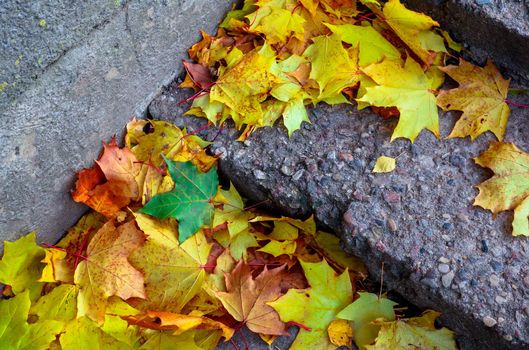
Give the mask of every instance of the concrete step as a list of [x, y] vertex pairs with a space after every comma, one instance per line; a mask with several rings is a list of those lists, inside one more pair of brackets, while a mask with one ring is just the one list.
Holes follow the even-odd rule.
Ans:
[[453, 38], [464, 44], [467, 48], [464, 55], [476, 62], [484, 63], [487, 57], [492, 58], [505, 74], [527, 85], [529, 81], [529, 1], [497, 0], [404, 0], [407, 6], [417, 11], [425, 12], [440, 23], [442, 29], [449, 31]]
[[[342, 237], [345, 249], [364, 259], [374, 279], [379, 279], [383, 265], [385, 286], [403, 295], [419, 307], [443, 311], [442, 323], [456, 331], [461, 349], [529, 349], [529, 245], [525, 239], [511, 237], [510, 230], [511, 214], [499, 215], [495, 221], [489, 212], [472, 206], [477, 190], [473, 187], [490, 176], [489, 172], [474, 164], [471, 159], [487, 148], [492, 135], [483, 135], [472, 143], [467, 139], [436, 140], [430, 132], [423, 132], [413, 145], [403, 140], [389, 141], [394, 122], [385, 120], [369, 112], [359, 112], [347, 105], [332, 107], [321, 105], [311, 110], [312, 125], [306, 124], [289, 139], [281, 127], [259, 129], [245, 142], [234, 141], [237, 131], [229, 127], [221, 131], [211, 128], [201, 134], [206, 138], [216, 140], [212, 150], [221, 155], [220, 170], [246, 196], [256, 201], [270, 199], [275, 209], [284, 214], [302, 217], [314, 212], [320, 225], [335, 231]], [[153, 118], [165, 119], [192, 130], [204, 124], [204, 120], [181, 115], [186, 106], [176, 104], [188, 95], [173, 85], [150, 105], [149, 112]], [[528, 110], [513, 109], [506, 138], [529, 152]], [[398, 157], [396, 171], [389, 174], [371, 174], [374, 162], [381, 155]], [[442, 136], [448, 135], [456, 119], [454, 113], [440, 113]]]

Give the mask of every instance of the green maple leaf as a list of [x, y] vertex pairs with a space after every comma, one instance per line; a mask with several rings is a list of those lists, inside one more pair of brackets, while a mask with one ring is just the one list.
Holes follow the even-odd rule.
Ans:
[[69, 284], [63, 284], [53, 289], [47, 294], [41, 297], [31, 306], [30, 313], [39, 317], [39, 319], [53, 320], [66, 322], [75, 318], [77, 313], [77, 287]]
[[393, 308], [396, 303], [386, 298], [380, 298], [374, 293], [359, 293], [360, 297], [340, 312], [337, 316], [339, 318], [349, 320], [353, 322], [353, 332], [355, 342], [360, 349], [365, 349], [365, 346], [372, 343], [375, 339], [380, 330], [380, 326], [376, 324], [371, 323], [379, 318], [388, 321], [392, 321], [396, 318]]
[[4, 349], [23, 350], [44, 350], [49, 348], [49, 344], [54, 340], [56, 336], [63, 328], [63, 323], [58, 321], [48, 320], [40, 320], [33, 324], [29, 325], [27, 321], [30, 305], [29, 291], [25, 291], [11, 299], [0, 302], [0, 348]]
[[169, 159], [165, 158], [171, 177], [175, 184], [172, 191], [156, 195], [142, 208], [140, 212], [162, 219], [173, 217], [179, 221], [179, 234], [178, 238], [180, 242], [184, 241], [195, 233], [204, 225], [209, 225], [212, 221], [214, 213], [214, 208], [212, 201], [218, 189], [218, 176], [215, 168], [206, 173], [200, 173], [191, 162], [175, 162]]
[[28, 330], [29, 327], [27, 321], [28, 314], [30, 306], [30, 301], [28, 292], [24, 292], [9, 300], [4, 300], [0, 302], [0, 348], [11, 349], [16, 349], [21, 339]]
[[25, 290], [30, 290], [30, 297], [33, 301], [39, 296], [43, 283], [37, 282], [41, 275], [44, 264], [40, 262], [45, 256], [45, 250], [36, 244], [36, 234], [33, 232], [13, 242], [5, 242], [5, 248], [3, 257], [0, 263], [0, 283], [12, 286], [13, 293], [18, 294]]
[[122, 350], [128, 350], [132, 349], [129, 345], [122, 342], [110, 335], [106, 333], [93, 321], [88, 318], [83, 316], [72, 321], [65, 327], [65, 330], [60, 339], [61, 348], [65, 350], [76, 349], [94, 349], [101, 350], [105, 349]]
[[287, 322], [293, 321], [302, 324], [311, 330], [301, 329], [292, 345], [291, 350], [312, 348], [317, 349], [335, 349], [336, 347], [331, 344], [327, 336], [327, 329], [338, 313], [352, 301], [352, 287], [349, 275], [347, 271], [338, 276], [332, 268], [324, 260], [317, 263], [300, 262], [311, 288], [305, 289], [290, 289], [285, 295], [273, 302], [269, 303], [279, 314], [282, 321]]

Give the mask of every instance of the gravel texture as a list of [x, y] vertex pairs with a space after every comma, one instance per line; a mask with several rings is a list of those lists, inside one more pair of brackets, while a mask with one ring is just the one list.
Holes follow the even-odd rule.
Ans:
[[[274, 209], [284, 214], [303, 217], [315, 213], [320, 226], [334, 231], [341, 236], [346, 250], [363, 258], [375, 280], [380, 278], [383, 262], [385, 288], [396, 291], [421, 308], [432, 308], [443, 312], [442, 323], [457, 332], [459, 345], [463, 349], [529, 349], [529, 246], [527, 239], [511, 237], [510, 222], [513, 213], [499, 214], [495, 221], [489, 212], [471, 205], [478, 191], [473, 187], [491, 176], [491, 172], [476, 165], [471, 159], [486, 149], [493, 135], [482, 135], [472, 144], [469, 139], [436, 140], [429, 132], [423, 131], [414, 144], [404, 140], [389, 141], [395, 121], [383, 119], [367, 111], [357, 111], [352, 105], [331, 106], [322, 105], [310, 110], [312, 124], [306, 124], [289, 139], [283, 127], [260, 129], [244, 142], [236, 142], [237, 131], [229, 127], [219, 130], [211, 126], [199, 135], [215, 141], [211, 151], [221, 157], [219, 168], [222, 175], [234, 183], [245, 196], [255, 201], [269, 199]], [[149, 111], [153, 118], [169, 120], [192, 131], [204, 124], [203, 120], [181, 114], [187, 107], [176, 103], [188, 96], [173, 83], [165, 92], [151, 103]], [[515, 108], [512, 112], [506, 139], [529, 152], [529, 131], [526, 126], [529, 111]], [[371, 174], [375, 160], [382, 155], [397, 157], [397, 170], [387, 174]], [[446, 137], [457, 118], [457, 113], [440, 113], [441, 134]], [[513, 100], [521, 103], [525, 98], [521, 96]]]

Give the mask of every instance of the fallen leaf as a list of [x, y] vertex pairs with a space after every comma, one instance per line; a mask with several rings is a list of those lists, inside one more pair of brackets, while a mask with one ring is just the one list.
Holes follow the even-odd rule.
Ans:
[[95, 321], [102, 323], [108, 298], [114, 295], [118, 296], [126, 300], [133, 297], [146, 298], [143, 274], [132, 266], [128, 261], [129, 254], [142, 245], [144, 238], [143, 233], [136, 228], [134, 220], [117, 227], [109, 221], [96, 233], [88, 245], [85, 256], [76, 269], [74, 278], [75, 284], [79, 287], [78, 306], [79, 316], [87, 315]]
[[380, 156], [377, 160], [374, 167], [372, 171], [374, 173], [386, 173], [394, 171], [396, 166], [396, 162], [395, 158], [384, 156]]
[[456, 110], [463, 111], [463, 115], [456, 123], [449, 137], [463, 137], [470, 136], [472, 140], [481, 134], [487, 131], [493, 132], [499, 140], [503, 140], [510, 112], [510, 108], [505, 101], [506, 100], [510, 81], [503, 78], [493, 63], [489, 59], [484, 69], [461, 59], [459, 67], [453, 65], [439, 68], [459, 83], [459, 87], [451, 90], [441, 90], [437, 98], [437, 104], [444, 110]]
[[314, 100], [314, 103], [321, 101], [331, 104], [340, 103], [347, 103], [346, 99], [341, 93], [342, 89], [355, 85], [359, 78], [357, 62], [357, 58], [351, 57], [349, 53], [342, 45], [341, 37], [336, 34], [328, 36], [320, 36], [313, 38], [313, 44], [308, 47], [303, 54], [311, 63], [310, 79], [314, 79], [318, 83], [319, 89], [319, 93]]
[[177, 349], [194, 350], [204, 350], [204, 348], [198, 346], [195, 337], [195, 333], [191, 332], [187, 332], [183, 334], [176, 336], [170, 334], [172, 333], [160, 332], [151, 332], [147, 340], [140, 348], [140, 350], [173, 350]]
[[0, 313], [3, 317], [0, 317], [0, 343], [4, 349], [17, 349], [22, 337], [28, 332], [29, 326], [27, 322], [28, 313], [30, 308], [30, 303], [29, 292], [25, 291], [8, 300], [0, 300]]
[[275, 301], [269, 303], [279, 314], [282, 322], [295, 322], [303, 325], [290, 349], [292, 350], [313, 348], [318, 349], [335, 349], [327, 336], [327, 329], [338, 313], [352, 301], [352, 285], [347, 272], [337, 276], [333, 269], [324, 260], [317, 263], [307, 263], [300, 261], [308, 281], [311, 287], [307, 289], [290, 289], [286, 294]]
[[[200, 173], [193, 164], [189, 162], [183, 163], [175, 162], [166, 158], [167, 165], [172, 178], [175, 184], [173, 190], [169, 192], [163, 193], [157, 195], [141, 209], [141, 212], [162, 219], [171, 217], [179, 220], [179, 241], [183, 242], [198, 231], [202, 226], [211, 224], [213, 220], [214, 208], [212, 202], [215, 195], [218, 189], [218, 176], [215, 168], [206, 173]], [[189, 212], [193, 212], [192, 216], [188, 215]]]
[[348, 24], [340, 25], [325, 24], [334, 33], [339, 35], [341, 40], [356, 47], [357, 45], [359, 48], [359, 63], [360, 67], [365, 67], [371, 64], [381, 62], [384, 58], [391, 59], [400, 59], [401, 53], [376, 30], [371, 26], [361, 26]]
[[178, 313], [201, 289], [206, 277], [205, 267], [211, 248], [202, 232], [197, 233], [179, 246], [175, 231], [171, 233], [171, 229], [153, 229], [155, 219], [136, 212], [136, 221], [147, 237], [147, 240], [143, 247], [133, 252], [129, 259], [132, 265], [142, 271], [145, 276], [147, 300], [132, 300], [132, 305], [144, 311], [155, 310], [161, 310]]
[[80, 317], [67, 324], [64, 333], [61, 334], [60, 339], [61, 348], [65, 350], [84, 349], [101, 349], [130, 350], [130, 346], [109, 335], [99, 328], [97, 323], [86, 317]]
[[418, 317], [390, 322], [375, 321], [381, 328], [379, 332], [374, 345], [367, 345], [365, 349], [372, 350], [388, 349], [403, 350], [426, 349], [437, 349], [456, 350], [457, 348], [453, 333], [446, 328], [436, 329], [434, 324], [435, 320], [440, 314], [434, 311], [428, 310]]
[[383, 21], [388, 24], [391, 28], [399, 37], [411, 50], [416, 55], [427, 65], [431, 64], [435, 58], [435, 52], [446, 52], [444, 45], [443, 38], [437, 34], [431, 31], [432, 27], [438, 27], [439, 23], [435, 21], [427, 15], [410, 10], [400, 3], [400, 0], [390, 0], [384, 5], [383, 12]]
[[221, 330], [223, 338], [224, 336], [227, 341], [233, 336], [234, 330], [222, 323], [206, 317], [186, 315], [160, 311], [150, 311], [145, 314], [125, 317], [126, 320], [131, 324], [138, 325], [142, 327], [147, 328], [164, 331], [171, 330], [173, 335], [179, 335], [190, 330]]
[[366, 87], [366, 93], [357, 101], [366, 102], [376, 106], [387, 107], [396, 106], [400, 112], [399, 121], [392, 135], [391, 140], [401, 137], [409, 139], [413, 142], [422, 129], [426, 128], [439, 138], [439, 130], [438, 113], [435, 101], [435, 97], [431, 90], [432, 82], [424, 73], [420, 66], [409, 57], [403, 67], [399, 61], [385, 60], [381, 63], [368, 66], [362, 70], [380, 86]]
[[58, 286], [50, 291], [49, 293], [39, 298], [31, 307], [30, 314], [37, 315], [39, 319], [53, 320], [65, 322], [69, 321], [75, 318], [77, 314], [77, 297], [78, 291], [76, 286], [69, 284], [64, 284]]
[[4, 246], [4, 253], [0, 263], [0, 283], [11, 286], [12, 290], [14, 294], [19, 294], [26, 290], [30, 291], [30, 298], [34, 301], [40, 294], [43, 284], [37, 281], [41, 276], [44, 266], [41, 262], [45, 255], [45, 250], [36, 245], [36, 236], [35, 231], [20, 238], [14, 242], [5, 241]]
[[248, 265], [240, 261], [230, 274], [226, 274], [226, 286], [227, 292], [219, 292], [216, 294], [230, 315], [254, 332], [270, 335], [281, 335], [285, 334], [285, 324], [279, 319], [279, 315], [267, 303], [275, 300], [281, 295], [279, 285], [284, 268], [285, 267], [281, 267], [270, 270], [266, 268], [254, 279]]
[[77, 178], [75, 189], [72, 193], [73, 200], [85, 204], [108, 218], [111, 218], [117, 215], [123, 207], [127, 206], [130, 202], [139, 199], [140, 194], [138, 183], [142, 181], [140, 167], [134, 154], [127, 148], [120, 149], [116, 142], [115, 137], [113, 137], [109, 144], [103, 144], [104, 149], [101, 155], [92, 168], [84, 169], [80, 171], [76, 174]]
[[513, 235], [526, 235], [527, 231], [523, 226], [527, 226], [528, 219], [525, 214], [527, 211], [527, 198], [529, 198], [529, 155], [517, 148], [513, 143], [492, 142], [487, 150], [474, 159], [477, 164], [490, 169], [494, 172], [494, 176], [478, 185], [479, 193], [473, 204], [489, 210], [495, 215], [502, 211], [511, 210], [515, 209], [515, 221], [513, 221]]
[[367, 345], [372, 344], [380, 330], [380, 325], [372, 323], [379, 319], [386, 321], [391, 321], [395, 320], [395, 314], [393, 309], [396, 303], [388, 299], [380, 297], [371, 293], [359, 292], [359, 298], [339, 312], [337, 318], [348, 320], [352, 322], [354, 338], [356, 344], [360, 350], [365, 349]]
[[352, 342], [353, 330], [349, 322], [345, 320], [335, 320], [330, 323], [328, 330], [328, 335], [331, 343], [339, 347], [344, 346], [351, 350]]
[[209, 89], [213, 84], [213, 80], [210, 72], [208, 67], [200, 64], [196, 64], [188, 62], [184, 60], [182, 62], [185, 69], [188, 75], [194, 84], [200, 89], [205, 90]]

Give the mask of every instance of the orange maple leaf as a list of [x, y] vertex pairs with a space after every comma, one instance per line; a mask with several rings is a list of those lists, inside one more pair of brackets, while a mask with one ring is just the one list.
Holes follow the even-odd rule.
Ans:
[[141, 175], [141, 166], [138, 162], [134, 154], [127, 148], [120, 149], [116, 142], [115, 137], [113, 137], [109, 144], [103, 144], [104, 150], [94, 166], [80, 171], [76, 174], [77, 178], [75, 189], [72, 194], [74, 201], [86, 204], [91, 208], [109, 218], [114, 217], [122, 208], [126, 206], [132, 201], [138, 200], [140, 194], [139, 191], [138, 179]]

